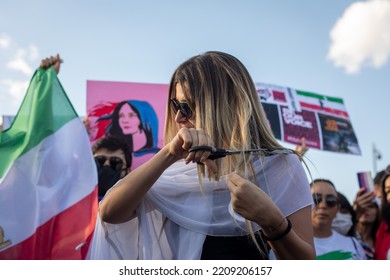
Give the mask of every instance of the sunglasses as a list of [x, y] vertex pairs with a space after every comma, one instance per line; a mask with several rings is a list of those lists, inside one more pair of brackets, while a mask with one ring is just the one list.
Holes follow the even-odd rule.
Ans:
[[[337, 197], [334, 195], [330, 194], [325, 196], [325, 200], [324, 200], [326, 205], [331, 208], [335, 207], [339, 202], [338, 197]], [[316, 193], [313, 194], [313, 199], [316, 206], [320, 204], [323, 200], [323, 198], [322, 194]]]
[[190, 119], [193, 113], [188, 104], [189, 103], [183, 102], [178, 102], [178, 101], [174, 99], [170, 99], [170, 101], [172, 105], [173, 110], [175, 114], [179, 111], [187, 118]]
[[106, 161], [109, 160], [109, 165], [111, 169], [116, 170], [122, 170], [122, 168], [124, 164], [124, 162], [118, 157], [112, 156], [114, 157], [99, 156], [95, 156], [94, 158], [96, 163], [98, 166], [99, 167], [103, 167]]

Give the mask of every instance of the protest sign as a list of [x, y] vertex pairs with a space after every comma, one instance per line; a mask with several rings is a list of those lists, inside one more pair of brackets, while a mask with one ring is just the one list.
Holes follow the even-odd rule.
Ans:
[[260, 83], [256, 83], [256, 88], [275, 137], [280, 140], [290, 143], [300, 145], [302, 136], [306, 138], [306, 145], [309, 147], [322, 150], [350, 154], [361, 155], [361, 151], [346, 108], [342, 99], [294, 89], [290, 88]]
[[[121, 82], [87, 81], [87, 113], [90, 124], [90, 136], [91, 144], [105, 135], [116, 134], [126, 138], [133, 144], [133, 164], [131, 168], [135, 168], [153, 156], [163, 144], [163, 135], [168, 88], [168, 84], [156, 84]], [[286, 87], [261, 83], [256, 83], [256, 89], [270, 126], [276, 139], [293, 144], [301, 145], [301, 138], [305, 136], [307, 146], [311, 148], [334, 152], [358, 155], [361, 153], [350, 119], [342, 99], [293, 89]], [[132, 131], [129, 127], [126, 132], [125, 126], [132, 126], [123, 119], [124, 124], [114, 124], [119, 121], [120, 108], [127, 101], [130, 113], [135, 111], [140, 129]], [[146, 144], [141, 135], [145, 127], [150, 127], [153, 143]], [[140, 154], [139, 149], [143, 147], [145, 151]], [[143, 110], [136, 107], [143, 107]]]
[[100, 138], [107, 135], [115, 135], [119, 137], [123, 137], [129, 144], [132, 151], [132, 169], [137, 167], [152, 157], [163, 145], [163, 138], [166, 103], [166, 98], [168, 91], [168, 85], [158, 84], [119, 82], [87, 81], [87, 115], [89, 122], [89, 133], [91, 145]]

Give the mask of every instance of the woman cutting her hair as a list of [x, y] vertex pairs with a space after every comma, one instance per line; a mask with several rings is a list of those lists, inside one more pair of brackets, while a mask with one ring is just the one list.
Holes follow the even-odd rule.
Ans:
[[[247, 70], [237, 58], [223, 52], [208, 52], [193, 57], [181, 64], [173, 74], [170, 84], [165, 125], [165, 144], [155, 156], [122, 179], [106, 194], [99, 207], [99, 214], [90, 258], [176, 259], [267, 259], [270, 246], [277, 259], [315, 259], [310, 213], [313, 202], [308, 181], [299, 157], [295, 152], [283, 148], [274, 138], [269, 128], [253, 82]], [[109, 245], [103, 249], [98, 243], [104, 239]]]

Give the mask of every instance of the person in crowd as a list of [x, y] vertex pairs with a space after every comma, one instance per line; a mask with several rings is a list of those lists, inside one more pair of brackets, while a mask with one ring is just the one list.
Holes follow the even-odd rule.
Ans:
[[353, 237], [344, 236], [332, 229], [332, 223], [338, 212], [340, 207], [340, 203], [335, 186], [329, 179], [317, 179], [311, 182], [311, 190], [315, 206], [312, 212], [312, 222], [314, 233], [314, 242], [317, 258], [317, 259], [322, 260], [328, 259], [329, 260], [367, 259], [363, 249], [359, 242]]
[[379, 202], [379, 204], [382, 198], [382, 192], [381, 185], [382, 179], [385, 174], [385, 170], [380, 170], [382, 171], [377, 172], [374, 178], [374, 190], [375, 194], [378, 199]]
[[348, 200], [341, 192], [337, 191], [337, 193], [339, 204], [339, 210], [336, 215], [332, 222], [332, 229], [345, 236], [355, 236], [356, 220], [356, 215], [354, 210], [352, 206]]
[[357, 218], [356, 231], [355, 235], [361, 244], [365, 252], [367, 259], [374, 259], [374, 253], [376, 238], [376, 233], [378, 229], [380, 221], [380, 210], [378, 204], [376, 200], [372, 200], [371, 204], [364, 208], [361, 208], [356, 214]]
[[382, 170], [375, 175], [374, 180], [374, 191], [367, 190], [366, 188], [360, 188], [356, 195], [353, 205], [355, 212], [363, 212], [364, 210], [365, 209], [371, 205], [373, 200], [376, 200], [380, 207], [381, 199], [381, 182], [383, 177], [385, 173], [385, 170]]
[[113, 136], [109, 136], [101, 138], [95, 142], [92, 148], [93, 155], [96, 163], [98, 176], [98, 193], [99, 201], [103, 198], [107, 191], [119, 180], [125, 177], [131, 170], [131, 166], [132, 160], [130, 147], [123, 139]]
[[[356, 237], [362, 245], [366, 253], [367, 259], [371, 259], [375, 258], [376, 237], [382, 217], [381, 213], [382, 193], [382, 179], [386, 174], [385, 170], [380, 170], [382, 171], [377, 172], [374, 178], [374, 191], [370, 191], [365, 188], [360, 188], [357, 192], [353, 206], [356, 213], [357, 219]], [[384, 227], [386, 225], [381, 225]]]
[[[273, 136], [269, 128], [253, 82], [245, 66], [235, 57], [224, 52], [211, 51], [192, 57], [180, 65], [173, 74], [169, 89], [165, 125], [164, 146], [148, 161], [132, 171], [107, 192], [100, 204], [95, 240], [110, 240], [111, 248], [115, 247], [116, 255], [102, 251], [99, 242], [93, 243], [90, 258], [101, 258], [124, 257], [128, 251], [137, 259], [266, 259], [269, 245], [277, 259], [315, 259], [310, 215], [313, 201], [310, 192], [309, 184], [298, 154], [281, 146]], [[131, 223], [131, 227], [120, 227]], [[126, 229], [133, 230], [130, 235]]]
[[381, 192], [382, 190], [381, 199], [381, 221], [378, 229], [376, 235], [375, 250], [375, 254], [374, 259], [381, 260], [390, 260], [390, 165], [388, 165], [383, 176], [381, 180]]

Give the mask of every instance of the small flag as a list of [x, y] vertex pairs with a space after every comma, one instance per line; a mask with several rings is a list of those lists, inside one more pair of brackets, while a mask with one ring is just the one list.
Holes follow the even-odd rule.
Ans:
[[302, 109], [306, 109], [320, 111], [330, 114], [345, 118], [349, 118], [347, 111], [344, 104], [343, 99], [334, 97], [330, 97], [308, 92], [300, 91], [296, 90], [298, 100]]

